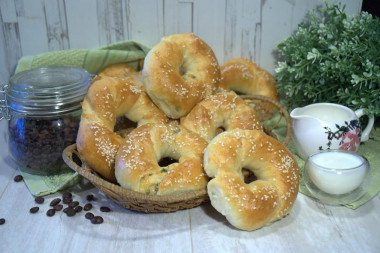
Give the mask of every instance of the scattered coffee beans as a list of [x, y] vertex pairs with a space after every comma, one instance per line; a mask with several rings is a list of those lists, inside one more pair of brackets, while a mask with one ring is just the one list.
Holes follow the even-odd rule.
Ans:
[[36, 197], [35, 200], [36, 203], [41, 204], [44, 202], [44, 198], [40, 196], [38, 197]]
[[29, 212], [32, 213], [37, 213], [39, 211], [39, 207], [37, 206], [30, 208]]
[[4, 218], [0, 218], [0, 225], [6, 224], [5, 223], [6, 220]]
[[91, 221], [92, 224], [99, 224], [103, 223], [104, 220], [103, 219], [101, 216], [96, 216], [92, 218]]
[[46, 214], [46, 215], [50, 217], [55, 215], [55, 209], [51, 208], [53, 209], [49, 209]]
[[14, 177], [14, 181], [17, 182], [21, 182], [23, 180], [23, 176], [21, 175], [17, 175]]
[[[73, 200], [73, 195], [69, 192], [65, 192], [62, 194], [62, 198], [55, 198], [50, 201], [49, 205], [51, 208], [45, 214], [50, 217], [55, 215], [56, 212], [62, 210], [69, 217], [73, 217], [77, 213], [81, 212], [83, 210], [88, 211], [93, 208], [93, 204], [87, 203], [82, 207], [79, 201]], [[100, 216], [96, 216], [90, 212], [85, 213], [85, 218], [89, 220], [94, 224], [100, 224], [104, 222], [104, 218]], [[96, 199], [92, 193], [86, 196], [86, 201], [95, 201]], [[36, 197], [35, 200], [36, 203], [41, 204], [45, 201], [44, 197]], [[37, 213], [40, 207], [36, 206], [29, 209], [29, 213]], [[106, 206], [101, 206], [100, 209], [101, 212], [109, 212], [112, 210]], [[65, 207], [64, 209], [64, 205], [68, 205]]]

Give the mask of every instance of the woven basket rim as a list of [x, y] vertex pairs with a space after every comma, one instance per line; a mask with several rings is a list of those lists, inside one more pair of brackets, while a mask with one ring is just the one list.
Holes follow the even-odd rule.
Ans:
[[[271, 98], [265, 96], [259, 95], [240, 95], [240, 97], [244, 100], [249, 103], [254, 101], [255, 100], [259, 100], [270, 103], [276, 107], [281, 115], [281, 116], [285, 118], [286, 122], [287, 132], [286, 130], [286, 135], [282, 143], [286, 146], [288, 145], [291, 139], [292, 135], [292, 126], [290, 117], [289, 113], [283, 105], [279, 102]], [[277, 127], [277, 126], [279, 122], [278, 122], [270, 129], [266, 129], [270, 131]]]
[[[89, 167], [80, 156], [76, 148], [76, 144], [72, 144], [64, 149], [62, 156], [66, 164], [72, 169], [88, 180], [115, 202], [127, 208], [138, 211], [151, 212], [169, 212], [196, 207], [209, 199], [206, 189], [171, 195], [151, 195], [138, 192], [124, 188], [117, 184], [105, 180]], [[280, 110], [279, 112], [283, 118], [284, 116], [287, 123], [287, 132], [286, 136], [282, 142], [285, 146], [289, 143], [292, 132], [290, 117], [288, 111], [278, 102], [270, 98], [258, 95], [241, 95], [240, 97], [250, 104], [258, 100], [270, 103]], [[78, 165], [73, 159], [73, 155], [75, 155], [80, 159], [82, 164]], [[269, 130], [270, 133], [278, 125], [278, 121]], [[130, 202], [134, 202], [134, 204], [130, 204]]]
[[[146, 194], [127, 189], [106, 180], [101, 177], [94, 172], [81, 158], [78, 153], [76, 149], [76, 144], [73, 144], [65, 148], [63, 152], [63, 159], [69, 166], [71, 168], [87, 179], [91, 182], [109, 189], [117, 191], [121, 193], [129, 198], [139, 199], [144, 202], [148, 201], [159, 202], [171, 203], [175, 203], [188, 200], [205, 195], [207, 195], [206, 189], [203, 189], [195, 191], [191, 191], [184, 193], [169, 195], [156, 195]], [[80, 166], [73, 161], [72, 156], [74, 153], [78, 158], [82, 160], [82, 166]]]

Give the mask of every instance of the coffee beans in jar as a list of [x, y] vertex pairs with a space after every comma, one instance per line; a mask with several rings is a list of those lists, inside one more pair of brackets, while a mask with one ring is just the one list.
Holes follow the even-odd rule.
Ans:
[[73, 67], [66, 66], [62, 67], [53, 67], [39, 68], [21, 72], [16, 74], [10, 79], [10, 83], [4, 88], [5, 98], [5, 106], [8, 110], [2, 115], [8, 120], [8, 144], [11, 156], [21, 170], [29, 173], [43, 175], [53, 175], [67, 168], [62, 158], [62, 152], [68, 146], [75, 143], [80, 120], [81, 110], [80, 103], [83, 99], [91, 80], [89, 73], [84, 69]]
[[[36, 174], [51, 174], [62, 169], [65, 165], [61, 158], [64, 148], [74, 143], [75, 143], [79, 125], [79, 118], [74, 115], [64, 115], [57, 118], [46, 118], [42, 119], [38, 118], [20, 117], [12, 117], [9, 122], [8, 126], [9, 138], [9, 148], [13, 157], [17, 164], [21, 165], [27, 172], [36, 172]], [[44, 173], [38, 173], [42, 168]]]

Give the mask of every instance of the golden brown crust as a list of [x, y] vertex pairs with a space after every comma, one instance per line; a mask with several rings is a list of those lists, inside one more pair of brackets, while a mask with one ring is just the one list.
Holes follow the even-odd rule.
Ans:
[[108, 66], [99, 73], [99, 76], [104, 76], [123, 77], [128, 77], [136, 73], [137, 71], [132, 67], [126, 63], [117, 63], [109, 66]]
[[127, 78], [135, 78], [142, 86], [142, 76], [141, 71], [138, 71], [126, 63], [118, 63], [108, 66], [99, 73], [99, 76], [106, 76], [117, 77], [122, 79]]
[[177, 34], [165, 37], [149, 52], [145, 59], [142, 74], [145, 86], [148, 94], [155, 104], [170, 118], [177, 119], [185, 115], [201, 100], [215, 91], [219, 84], [220, 80], [220, 69], [216, 58], [211, 48], [203, 41], [192, 33], [185, 34]]
[[[114, 158], [123, 138], [114, 133], [114, 127], [118, 117], [132, 115], [136, 114], [141, 116], [130, 117], [131, 121], [135, 121], [139, 124], [150, 122], [167, 122], [167, 117], [149, 100], [147, 100], [147, 96], [142, 89], [142, 86], [137, 83], [135, 79], [131, 78], [122, 79], [114, 77], [104, 76], [98, 76], [92, 82], [82, 103], [82, 114], [76, 143], [80, 155], [84, 160], [92, 168], [105, 178], [111, 181], [116, 182], [114, 174]], [[142, 104], [145, 106], [136, 106], [136, 104]]]
[[[161, 195], [176, 194], [205, 188], [208, 180], [208, 178], [203, 169], [203, 151], [207, 144], [202, 138], [182, 128], [175, 121], [168, 124], [147, 124], [135, 129], [128, 135], [118, 151], [116, 158], [115, 172], [118, 183], [125, 188], [144, 193]], [[159, 162], [161, 158], [169, 157], [178, 161], [167, 166], [160, 167]]]
[[250, 129], [263, 130], [262, 126], [253, 108], [247, 103], [233, 92], [224, 92], [212, 95], [203, 100], [194, 107], [185, 117], [181, 119], [181, 125], [189, 130], [198, 134], [208, 142], [218, 134], [218, 129], [222, 128], [227, 131], [234, 129]]
[[[289, 213], [294, 203], [298, 193], [299, 179], [299, 171], [297, 163], [292, 154], [288, 151], [286, 147], [275, 139], [260, 131], [254, 130], [244, 130], [237, 129], [223, 133], [217, 136], [210, 142], [205, 151], [204, 160], [204, 168], [208, 176], [214, 177], [208, 184], [208, 193], [210, 197], [211, 203], [216, 209], [224, 215], [231, 224], [240, 229], [247, 230], [254, 230], [259, 228], [281, 218]], [[242, 172], [242, 168], [248, 169], [254, 173], [257, 178], [257, 180], [245, 185]]]
[[221, 73], [222, 79], [220, 85], [220, 87], [225, 89], [232, 90], [242, 94], [253, 95], [260, 95], [264, 96], [269, 97], [277, 101], [279, 98], [276, 85], [277, 85], [275, 79], [270, 73], [263, 69], [253, 62], [247, 59], [241, 58], [236, 58], [224, 63], [221, 67]]

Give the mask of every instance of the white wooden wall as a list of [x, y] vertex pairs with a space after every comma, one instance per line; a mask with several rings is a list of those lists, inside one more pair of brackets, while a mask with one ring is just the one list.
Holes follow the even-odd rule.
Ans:
[[[246, 57], [251, 59], [267, 70], [273, 73], [276, 61], [274, 52], [277, 44], [291, 34], [304, 17], [306, 12], [317, 5], [323, 4], [323, 0], [0, 0], [0, 83], [7, 83], [20, 57], [58, 50], [74, 48], [95, 48], [115, 42], [126, 40], [135, 40], [151, 46], [155, 45], [162, 36], [175, 33], [194, 32], [209, 44], [213, 49], [220, 63], [235, 57]], [[340, 0], [342, 4], [346, 5], [346, 13], [351, 14], [360, 12], [362, 0]]]

